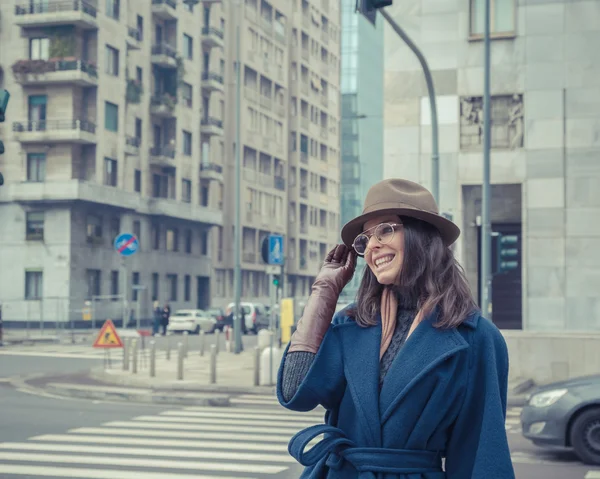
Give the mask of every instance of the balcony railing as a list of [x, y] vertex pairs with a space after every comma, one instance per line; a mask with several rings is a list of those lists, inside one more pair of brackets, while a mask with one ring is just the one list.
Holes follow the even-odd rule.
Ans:
[[221, 128], [223, 127], [223, 122], [220, 120], [216, 118], [212, 117], [206, 117], [201, 119], [201, 125], [204, 126], [215, 126]]
[[136, 148], [139, 148], [141, 144], [141, 139], [137, 137], [129, 136], [130, 135], [126, 136], [126, 145], [129, 146]]
[[69, 58], [51, 61], [45, 60], [20, 60], [13, 64], [12, 68], [14, 75], [27, 74], [42, 74], [63, 71], [82, 71], [97, 79], [98, 74], [96, 66], [94, 64], [81, 60]]
[[214, 35], [221, 39], [225, 38], [224, 37], [224, 32], [221, 30], [214, 27], [208, 26], [204, 26], [202, 29], [202, 35], [206, 35], [206, 36], [210, 35]]
[[202, 163], [200, 166], [200, 170], [203, 171], [213, 171], [220, 174], [224, 171], [222, 165], [217, 164], [213, 163]]
[[177, 103], [177, 98], [167, 93], [159, 94], [151, 97], [151, 106], [157, 107], [162, 106], [166, 107], [172, 111], [175, 107]]
[[153, 55], [165, 55], [172, 58], [176, 58], [177, 54], [176, 49], [173, 47], [165, 43], [161, 43], [163, 44], [159, 44], [152, 46], [151, 53]]
[[142, 41], [142, 33], [138, 28], [134, 27], [128, 27], [128, 36], [138, 41]]
[[28, 15], [52, 13], [64, 12], [81, 11], [95, 18], [97, 15], [97, 10], [93, 3], [83, 0], [51, 0], [43, 2], [41, 1], [35, 2], [23, 2], [19, 5], [15, 5], [15, 15]]
[[161, 157], [159, 156], [166, 157], [172, 159], [176, 158], [175, 157], [175, 150], [173, 147], [169, 146], [155, 146], [150, 148], [150, 156], [157, 157]]
[[96, 130], [96, 125], [92, 122], [87, 120], [71, 119], [64, 119], [62, 120], [43, 120], [19, 122], [13, 122], [12, 131], [17, 132], [55, 131], [76, 130], [83, 131], [94, 134]]
[[223, 84], [224, 83], [223, 76], [219, 74], [211, 72], [205, 72], [203, 73], [202, 74], [202, 80], [205, 81], [215, 81], [221, 84]]
[[177, 3], [176, 5], [176, 0], [152, 0], [152, 5], [160, 5], [165, 4], [175, 9], [176, 9]]

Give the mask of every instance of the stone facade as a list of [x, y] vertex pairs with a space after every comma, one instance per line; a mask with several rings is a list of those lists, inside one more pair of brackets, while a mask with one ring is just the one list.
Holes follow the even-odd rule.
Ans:
[[[522, 300], [522, 328], [529, 330], [600, 330], [600, 187], [600, 55], [596, 46], [600, 37], [600, 3], [592, 0], [514, 0], [501, 2], [503, 6], [514, 7], [514, 23], [510, 29], [494, 32], [491, 47], [492, 140], [491, 165], [493, 229], [521, 224], [522, 255], [520, 281]], [[475, 293], [477, 289], [477, 217], [480, 213], [480, 187], [482, 175], [481, 130], [484, 52], [480, 35], [472, 29], [470, 1], [396, 0], [389, 11], [425, 54], [435, 82], [439, 119], [440, 163], [440, 204], [442, 210], [451, 213], [463, 232], [456, 254], [465, 266]], [[430, 187], [431, 122], [426, 88], [419, 62], [391, 29], [385, 28], [385, 177], [407, 177]]]

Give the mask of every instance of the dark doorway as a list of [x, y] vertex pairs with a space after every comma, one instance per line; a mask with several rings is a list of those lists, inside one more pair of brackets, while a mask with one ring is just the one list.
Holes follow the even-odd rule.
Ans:
[[[492, 223], [492, 231], [504, 235], [515, 235], [518, 239], [516, 246], [519, 255], [513, 259], [519, 262], [519, 267], [504, 273], [494, 275], [492, 281], [492, 292], [491, 301], [493, 322], [500, 329], [522, 329], [522, 223]], [[477, 235], [478, 239], [477, 257], [478, 271], [481, 267], [481, 229], [479, 226]], [[497, 252], [497, 243], [492, 241], [492, 259], [496, 258]], [[481, 305], [481, 287], [478, 281], [478, 301]]]
[[202, 309], [202, 310], [210, 308], [210, 278], [208, 277], [196, 276], [197, 288], [197, 309]]

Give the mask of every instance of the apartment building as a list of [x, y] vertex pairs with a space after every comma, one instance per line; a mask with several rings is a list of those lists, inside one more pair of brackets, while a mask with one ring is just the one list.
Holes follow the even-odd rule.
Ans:
[[[236, 37], [240, 36], [241, 94], [241, 153], [242, 299], [268, 302], [269, 286], [264, 264], [260, 256], [261, 241], [271, 232], [285, 236], [284, 295], [305, 298], [327, 250], [339, 241], [340, 109], [340, 16], [339, 1], [266, 0], [246, 0], [220, 5], [228, 25], [224, 50], [227, 60], [227, 83], [226, 118], [235, 119], [235, 79]], [[234, 190], [235, 164], [232, 156], [225, 169], [224, 224], [215, 230], [213, 300], [225, 304], [234, 298], [233, 282], [234, 270], [233, 236], [235, 205]], [[233, 155], [235, 148], [235, 121], [227, 121], [225, 126], [226, 150]]]
[[[272, 232], [286, 236], [285, 295], [305, 296], [322, 258], [339, 237], [339, 95], [340, 15], [337, 3], [304, 1], [186, 2], [179, 0], [128, 1], [48, 0], [38, 3], [16, 0], [2, 3], [0, 37], [0, 86], [11, 91], [11, 102], [1, 134], [8, 151], [0, 159], [6, 183], [0, 190], [0, 293], [4, 320], [50, 321], [82, 318], [82, 309], [91, 307], [95, 319], [117, 318], [131, 310], [147, 318], [152, 301], [170, 302], [171, 308], [221, 306], [233, 299], [233, 253], [237, 40], [240, 34], [242, 195], [242, 298], [267, 302], [268, 283], [259, 252], [262, 238]], [[124, 259], [114, 250], [114, 238], [123, 231], [135, 234], [140, 240], [140, 251]]]
[[[222, 52], [223, 30], [218, 21], [209, 25], [202, 4], [191, 6], [175, 0], [130, 1], [48, 0], [41, 2], [13, 0], [0, 5], [0, 84], [12, 94], [2, 133], [6, 148], [0, 164], [7, 183], [0, 189], [0, 295], [4, 320], [58, 321], [81, 319], [83, 307], [91, 307], [94, 317], [119, 319], [132, 309], [147, 318], [153, 301], [170, 302], [172, 308], [210, 305], [210, 231], [224, 221], [219, 199], [222, 195], [224, 86]], [[139, 252], [123, 259], [112, 245], [116, 236], [126, 231], [139, 237]]]

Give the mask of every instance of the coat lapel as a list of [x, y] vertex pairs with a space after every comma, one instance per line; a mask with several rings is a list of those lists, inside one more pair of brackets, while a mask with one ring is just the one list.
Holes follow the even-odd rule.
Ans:
[[381, 411], [381, 424], [385, 423], [398, 403], [421, 378], [443, 361], [457, 352], [468, 347], [468, 343], [456, 329], [441, 329], [433, 327], [437, 316], [434, 312], [424, 319], [417, 327], [400, 350], [389, 369], [385, 377], [379, 399], [379, 407]]
[[381, 447], [381, 429], [379, 407], [379, 355], [381, 339], [381, 321], [375, 326], [364, 328], [353, 322], [343, 325], [339, 332], [342, 339], [344, 367], [349, 390], [359, 413], [358, 415], [364, 430], [368, 432], [371, 442], [371, 447]]

